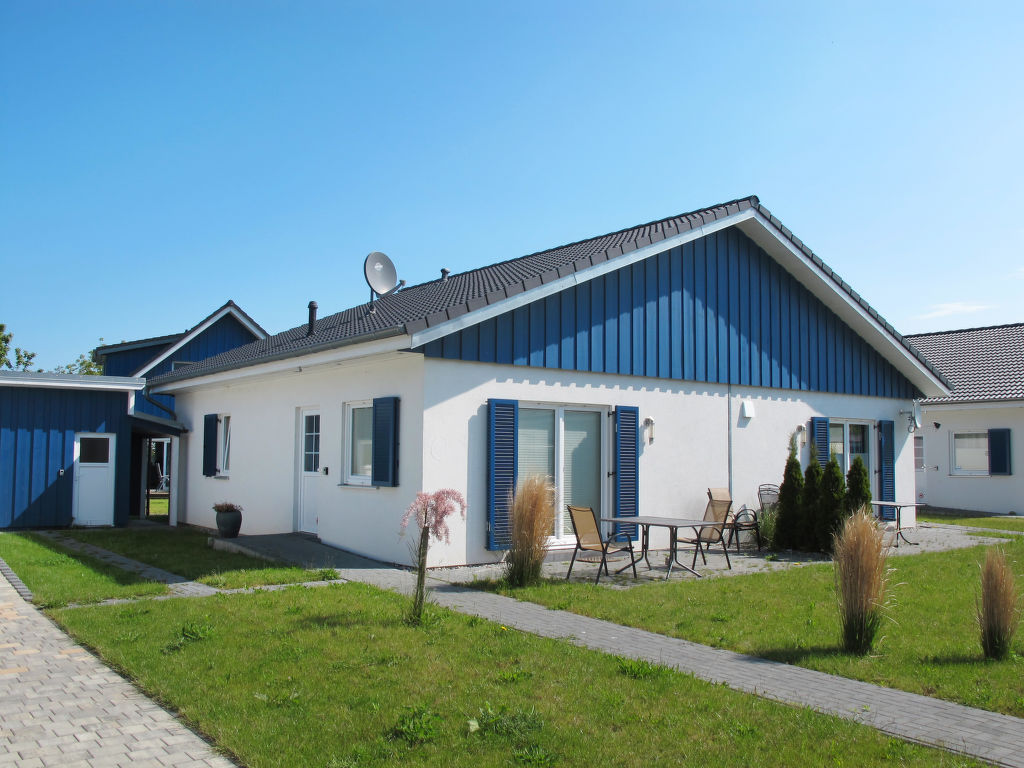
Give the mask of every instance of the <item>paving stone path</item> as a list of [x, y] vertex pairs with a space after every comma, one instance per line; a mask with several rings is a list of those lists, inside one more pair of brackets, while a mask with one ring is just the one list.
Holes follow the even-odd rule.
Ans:
[[168, 768], [231, 768], [236, 764], [217, 754], [206, 742], [71, 639], [16, 591], [4, 573], [0, 570], [0, 766], [80, 768]]

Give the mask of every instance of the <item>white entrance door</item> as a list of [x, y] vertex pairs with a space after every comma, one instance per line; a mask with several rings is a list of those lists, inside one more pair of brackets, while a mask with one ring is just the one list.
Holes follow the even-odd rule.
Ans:
[[90, 433], [76, 433], [74, 442], [73, 489], [73, 524], [84, 526], [114, 525], [115, 453], [115, 438], [114, 434]]
[[318, 529], [317, 492], [321, 476], [320, 471], [320, 415], [318, 411], [304, 410], [300, 416], [300, 429], [299, 450], [300, 474], [298, 496], [298, 519], [299, 531], [316, 534]]

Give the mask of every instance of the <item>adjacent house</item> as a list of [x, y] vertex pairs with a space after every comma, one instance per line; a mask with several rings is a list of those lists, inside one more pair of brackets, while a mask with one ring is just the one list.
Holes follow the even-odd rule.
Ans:
[[927, 398], [921, 401], [922, 426], [915, 436], [918, 499], [932, 506], [993, 513], [1024, 513], [1024, 470], [1019, 451], [1014, 456], [1013, 441], [1024, 433], [1024, 323], [913, 335], [905, 337], [950, 381], [952, 391], [948, 396]]
[[145, 391], [146, 376], [168, 371], [267, 336], [235, 303], [229, 302], [188, 331], [170, 336], [101, 347], [96, 354], [104, 363], [104, 375], [88, 376], [0, 371], [0, 530], [45, 527], [125, 525], [129, 517], [140, 514], [148, 478], [152, 443], [160, 445], [160, 471], [169, 473], [182, 425], [174, 418], [173, 399], [150, 398]]
[[401, 536], [400, 519], [418, 491], [450, 487], [463, 491], [470, 505], [465, 521], [454, 525], [450, 542], [430, 549], [431, 566], [497, 562], [508, 539], [509, 495], [520, 477], [539, 472], [554, 479], [558, 495], [552, 542], [568, 546], [573, 539], [564, 504], [584, 504], [627, 521], [633, 514], [700, 515], [708, 486], [729, 486], [737, 503], [755, 504], [757, 485], [781, 479], [790, 434], [797, 433], [805, 462], [811, 439], [846, 465], [858, 454], [876, 469], [874, 495], [889, 500], [914, 493], [913, 449], [902, 419], [917, 398], [949, 396], [945, 382], [924, 358], [757, 200], [750, 197], [456, 274], [450, 273], [318, 320], [312, 306], [307, 323], [150, 380], [154, 393], [175, 396], [177, 418], [190, 427], [181, 441], [177, 520], [213, 527], [212, 503], [228, 499], [245, 507], [243, 534], [305, 531], [330, 544], [385, 561], [410, 563], [410, 536]]

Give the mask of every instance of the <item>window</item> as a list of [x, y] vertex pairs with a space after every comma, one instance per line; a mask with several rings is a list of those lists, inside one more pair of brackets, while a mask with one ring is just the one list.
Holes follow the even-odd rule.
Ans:
[[221, 436], [219, 452], [219, 465], [221, 474], [228, 475], [230, 470], [231, 427], [231, 419], [230, 415], [221, 415]]
[[109, 438], [103, 437], [81, 437], [79, 441], [79, 461], [83, 464], [105, 464], [109, 462], [109, 449], [110, 443]]
[[840, 467], [844, 474], [848, 472], [854, 460], [859, 457], [866, 467], [870, 470], [870, 425], [862, 423], [845, 422], [830, 420], [828, 424], [828, 442], [829, 456], [821, 457], [824, 464], [831, 456], [835, 456]]
[[968, 476], [1011, 475], [1010, 429], [989, 429], [958, 432], [951, 432], [950, 461], [951, 475]]
[[609, 515], [602, 503], [602, 413], [596, 410], [571, 409], [560, 407], [524, 406], [519, 409], [518, 434], [518, 452], [516, 458], [516, 473], [520, 482], [530, 475], [540, 474], [552, 479], [556, 487], [556, 513], [551, 533], [557, 540], [573, 537], [571, 522], [565, 510], [567, 504], [592, 507], [600, 515]]
[[303, 416], [303, 472], [318, 472], [320, 468], [320, 414], [310, 413]]
[[924, 441], [924, 438], [921, 436], [914, 436], [914, 452], [915, 470], [920, 471], [925, 471]]
[[205, 414], [204, 419], [203, 464], [203, 475], [209, 477], [228, 477], [231, 463], [231, 416], [226, 414]]
[[372, 470], [372, 401], [360, 401], [347, 404], [345, 408], [346, 439], [345, 482], [349, 484], [370, 485]]
[[382, 397], [369, 400], [345, 403], [343, 416], [344, 426], [343, 448], [345, 468], [344, 484], [384, 487], [398, 487], [398, 479], [399, 397]]

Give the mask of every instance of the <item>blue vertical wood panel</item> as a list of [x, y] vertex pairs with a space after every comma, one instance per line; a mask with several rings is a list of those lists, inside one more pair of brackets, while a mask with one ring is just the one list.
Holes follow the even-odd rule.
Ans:
[[645, 286], [646, 280], [646, 266], [650, 260], [646, 260], [632, 265], [632, 286], [633, 290], [631, 320], [632, 331], [631, 340], [631, 373], [640, 376], [647, 375], [644, 361], [646, 349], [646, 329], [645, 320], [646, 294]]
[[619, 342], [618, 317], [619, 293], [619, 272], [614, 272], [605, 276], [604, 280], [605, 288], [605, 352], [604, 371], [608, 373], [619, 373], [619, 363], [618, 346]]
[[693, 243], [688, 243], [683, 247], [682, 277], [683, 283], [682, 292], [683, 352], [683, 380], [692, 380], [696, 379], [695, 356], [695, 340], [696, 336], [695, 305], [695, 252]]
[[457, 332], [418, 350], [429, 356], [542, 367], [816, 391], [908, 398], [918, 394], [913, 386], [838, 317], [743, 234], [733, 230], [709, 236], [629, 265]]
[[682, 273], [682, 249], [677, 247], [671, 253], [669, 286], [670, 284], [670, 308], [669, 323], [671, 364], [669, 376], [680, 380], [683, 376], [683, 358], [685, 326], [683, 320]]
[[561, 327], [561, 305], [559, 293], [547, 297], [543, 303], [545, 316], [544, 327], [544, 367], [555, 368], [559, 367]]
[[590, 371], [590, 345], [591, 311], [590, 298], [592, 282], [588, 282], [578, 286], [574, 289], [576, 326], [575, 333], [575, 369], [581, 371]]
[[590, 365], [589, 370], [597, 372], [605, 371], [605, 357], [604, 353], [605, 335], [605, 287], [606, 279], [602, 277], [588, 282], [591, 289], [590, 300], [591, 304], [590, 349]]
[[707, 306], [706, 302], [707, 286], [706, 239], [700, 239], [694, 245], [694, 333], [694, 370], [693, 379], [700, 381], [707, 381]]
[[475, 325], [466, 328], [461, 335], [461, 342], [459, 346], [459, 355], [462, 360], [481, 360], [480, 339], [479, 341], [480, 331], [479, 326]]
[[619, 271], [618, 320], [618, 369], [620, 373], [626, 374], [633, 373], [632, 368], [631, 345], [632, 335], [631, 331], [632, 303], [633, 296], [632, 289], [632, 269], [627, 267]]

